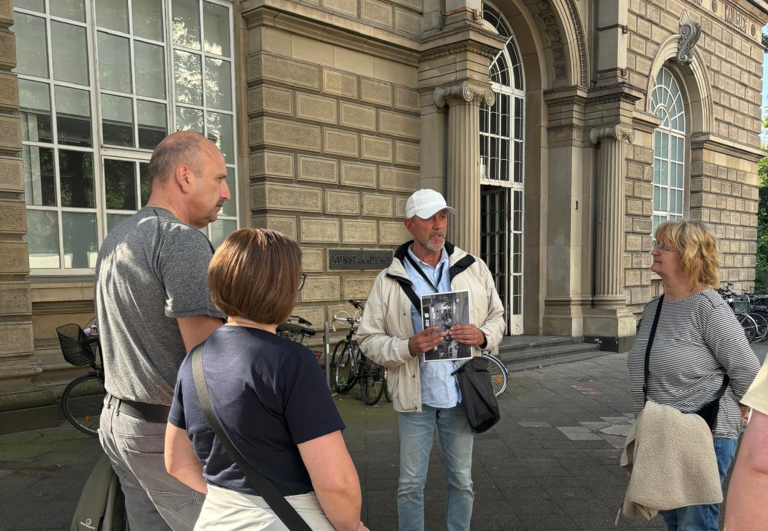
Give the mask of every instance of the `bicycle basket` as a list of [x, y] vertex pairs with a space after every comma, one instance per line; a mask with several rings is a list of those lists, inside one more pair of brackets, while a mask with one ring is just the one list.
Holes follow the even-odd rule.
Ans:
[[750, 300], [746, 297], [734, 297], [731, 306], [734, 312], [738, 314], [745, 314], [749, 313], [750, 309]]
[[77, 366], [92, 365], [95, 361], [95, 355], [91, 346], [95, 339], [86, 336], [81, 327], [76, 324], [69, 324], [60, 326], [56, 329], [63, 355], [66, 361], [71, 364]]

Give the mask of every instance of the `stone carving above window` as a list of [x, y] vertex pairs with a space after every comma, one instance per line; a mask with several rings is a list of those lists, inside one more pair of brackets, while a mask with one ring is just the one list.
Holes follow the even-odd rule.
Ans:
[[680, 64], [686, 65], [691, 63], [693, 59], [693, 50], [701, 35], [701, 26], [693, 20], [687, 11], [684, 11], [680, 21], [680, 39], [678, 45], [678, 51], [676, 59]]

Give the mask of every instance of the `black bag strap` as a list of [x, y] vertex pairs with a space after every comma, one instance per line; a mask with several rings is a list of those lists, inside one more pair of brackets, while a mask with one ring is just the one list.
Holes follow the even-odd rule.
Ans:
[[247, 461], [234, 446], [231, 441], [223, 430], [214, 413], [208, 389], [203, 372], [202, 360], [204, 343], [194, 348], [190, 355], [192, 359], [192, 367], [195, 386], [201, 407], [210, 426], [218, 439], [245, 475], [247, 479], [287, 528], [291, 531], [311, 531], [309, 526], [270, 481], [251, 465]]
[[648, 383], [650, 372], [649, 367], [649, 363], [652, 346], [655, 336], [659, 319], [664, 298], [663, 294], [659, 299], [657, 307], [648, 340], [645, 354], [644, 375], [643, 393], [644, 397], [644, 405], [647, 401], [648, 387]]
[[[410, 253], [406, 253], [405, 257], [410, 263], [418, 272], [428, 283], [433, 289], [435, 293], [439, 293], [440, 291], [430, 278], [426, 274], [413, 258], [411, 257]], [[438, 278], [442, 279], [442, 273], [445, 262], [440, 267]]]

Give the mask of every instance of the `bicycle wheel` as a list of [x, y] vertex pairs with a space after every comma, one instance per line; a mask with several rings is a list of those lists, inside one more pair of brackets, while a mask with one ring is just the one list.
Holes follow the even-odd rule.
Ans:
[[331, 380], [335, 391], [340, 394], [344, 394], [348, 392], [354, 383], [353, 377], [353, 373], [350, 361], [348, 343], [346, 340], [341, 340], [336, 344], [331, 361]]
[[95, 437], [98, 435], [97, 430], [99, 426], [101, 412], [105, 395], [104, 382], [95, 374], [89, 374], [77, 378], [70, 383], [63, 392], [61, 403], [64, 415], [74, 427], [82, 432]]
[[761, 342], [765, 340], [768, 336], [768, 321], [762, 314], [755, 312], [750, 312], [749, 315], [755, 322], [757, 326], [756, 332], [756, 336], [754, 341]]
[[497, 397], [504, 393], [508, 384], [508, 371], [502, 362], [497, 358], [489, 354], [483, 354], [483, 356], [487, 361], [487, 368], [490, 375], [495, 396]]
[[384, 390], [386, 383], [383, 376], [383, 368], [366, 357], [363, 363], [363, 368], [360, 376], [361, 396], [365, 404], [370, 405], [375, 405], [380, 399]]
[[757, 335], [757, 324], [753, 318], [746, 314], [737, 314], [737, 318], [739, 322], [742, 326], [744, 330], [745, 335], [749, 343], [752, 343], [755, 339]]

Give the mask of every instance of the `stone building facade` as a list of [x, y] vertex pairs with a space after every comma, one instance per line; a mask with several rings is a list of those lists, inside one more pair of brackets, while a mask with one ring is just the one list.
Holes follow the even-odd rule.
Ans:
[[488, 261], [508, 313], [508, 334], [569, 335], [601, 340], [605, 349], [625, 350], [634, 338], [636, 316], [660, 285], [649, 271], [652, 233], [659, 221], [684, 217], [711, 223], [720, 239], [724, 280], [749, 289], [754, 280], [762, 64], [761, 28], [768, 20], [766, 0], [125, 0], [0, 0], [0, 413], [35, 408], [41, 423], [52, 420], [57, 393], [77, 372], [62, 359], [54, 329], [65, 322], [86, 323], [93, 315], [93, 259], [107, 231], [146, 201], [145, 165], [157, 140], [172, 130], [196, 129], [216, 141], [225, 153], [233, 199], [206, 233], [216, 245], [236, 227], [268, 227], [282, 231], [301, 243], [308, 278], [295, 312], [318, 325], [345, 308], [347, 299], [366, 297], [377, 272], [337, 261], [338, 250], [357, 251], [364, 263], [376, 251], [391, 251], [408, 238], [402, 224], [407, 196], [423, 186], [439, 189], [460, 213], [452, 219], [450, 240]]

